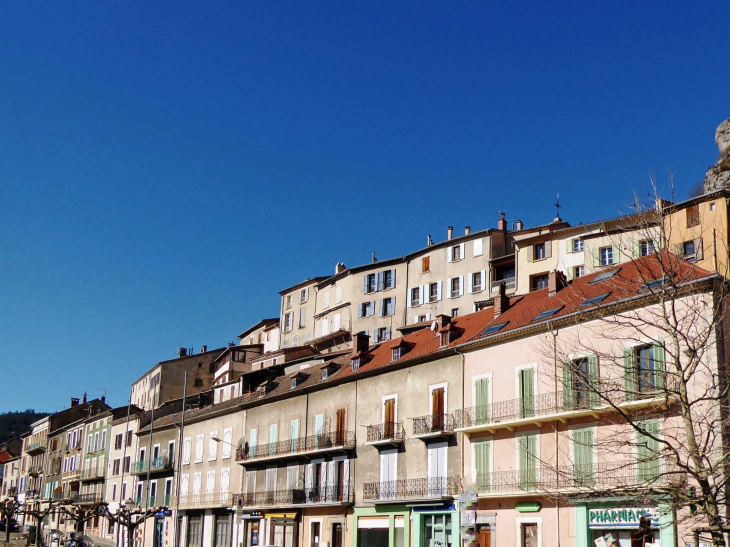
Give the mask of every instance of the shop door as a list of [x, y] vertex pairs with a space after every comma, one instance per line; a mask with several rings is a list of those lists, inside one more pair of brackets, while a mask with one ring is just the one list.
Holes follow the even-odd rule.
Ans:
[[537, 538], [538, 528], [537, 524], [523, 524], [521, 529], [522, 533], [522, 540], [521, 547], [538, 547], [538, 543]]
[[164, 525], [165, 519], [161, 517], [156, 517], [154, 520], [154, 532], [153, 543], [154, 547], [163, 547], [164, 539]]
[[260, 520], [249, 520], [247, 526], [248, 527], [247, 534], [247, 538], [246, 547], [258, 547], [259, 543], [259, 528]]
[[451, 515], [441, 515], [426, 515], [423, 520], [424, 524], [423, 537], [424, 539], [422, 547], [452, 547], [451, 520]]
[[479, 531], [477, 539], [479, 547], [491, 547], [492, 543], [491, 542], [491, 527], [488, 525], [484, 525]]

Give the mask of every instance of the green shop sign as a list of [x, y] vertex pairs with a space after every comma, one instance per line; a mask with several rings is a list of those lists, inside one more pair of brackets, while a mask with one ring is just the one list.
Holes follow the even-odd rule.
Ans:
[[652, 525], [659, 526], [659, 514], [656, 508], [597, 508], [588, 510], [588, 526], [591, 528], [638, 528], [640, 518], [646, 515], [650, 510]]
[[521, 513], [527, 513], [538, 512], [541, 510], [541, 506], [540, 502], [535, 501], [533, 502], [520, 502], [515, 505], [515, 510]]

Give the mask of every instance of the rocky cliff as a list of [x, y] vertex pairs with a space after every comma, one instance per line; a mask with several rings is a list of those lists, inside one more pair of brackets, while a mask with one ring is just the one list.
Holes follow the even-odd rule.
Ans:
[[704, 188], [705, 192], [710, 192], [721, 188], [730, 187], [730, 118], [719, 125], [716, 131], [715, 138], [720, 154], [720, 158], [718, 162], [707, 171], [704, 183]]

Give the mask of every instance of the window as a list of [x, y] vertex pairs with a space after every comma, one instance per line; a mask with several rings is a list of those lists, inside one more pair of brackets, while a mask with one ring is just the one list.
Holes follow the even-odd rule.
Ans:
[[208, 460], [211, 461], [216, 460], [217, 456], [217, 449], [218, 443], [213, 439], [218, 438], [218, 430], [210, 431], [209, 440], [209, 453]]
[[461, 277], [455, 277], [450, 280], [451, 295], [453, 299], [453, 297], [457, 297], [461, 295]]
[[112, 501], [116, 501], [117, 485], [118, 484], [113, 484], [112, 495]]
[[371, 302], [364, 302], [360, 304], [359, 309], [359, 317], [368, 317], [374, 315], [374, 302], [370, 301]]
[[621, 268], [617, 268], [617, 269], [606, 272], [602, 272], [596, 275], [589, 283], [592, 284], [607, 280], [617, 275]]
[[689, 228], [696, 226], [700, 224], [700, 220], [699, 203], [694, 205], [690, 206], [686, 209], [686, 227]]
[[545, 319], [551, 317], [561, 310], [564, 306], [562, 305], [560, 306], [546, 310], [537, 315], [533, 320], [533, 321], [537, 321]]
[[717, 203], [713, 202], [711, 203], [710, 204], [710, 210], [713, 211], [716, 209], [716, 204]]
[[607, 298], [612, 292], [606, 292], [606, 293], [587, 299], [581, 303], [580, 307], [586, 307], [598, 304]]
[[422, 314], [424, 315], [419, 315], [417, 318], [417, 322], [424, 322], [429, 320], [429, 315], [431, 314]]
[[392, 348], [392, 361], [396, 361], [400, 359], [401, 355], [401, 347], [395, 347], [397, 348]]
[[457, 308], [452, 308], [451, 311], [451, 317], [453, 318], [458, 317], [459, 313], [459, 309]]
[[294, 376], [291, 380], [291, 389], [294, 389], [296, 387], [297, 383], [297, 378], [295, 377]]
[[182, 464], [190, 464], [191, 449], [191, 445], [192, 437], [185, 437], [183, 443]]
[[582, 409], [595, 407], [599, 404], [598, 387], [598, 361], [597, 356], [594, 355], [569, 361], [563, 365], [563, 406], [564, 410]]
[[380, 308], [379, 313], [380, 317], [391, 316], [395, 314], [395, 297], [388, 297], [390, 298], [385, 298], [380, 301]]
[[545, 243], [540, 243], [533, 246], [533, 250], [534, 254], [533, 259], [536, 260], [541, 260], [546, 258], [546, 247]]
[[216, 515], [215, 520], [215, 538], [214, 547], [229, 547], [231, 535], [231, 514], [226, 515]]
[[642, 257], [647, 256], [651, 254], [654, 254], [655, 250], [654, 243], [652, 240], [641, 240], [639, 243], [639, 256]]
[[411, 299], [411, 304], [412, 306], [416, 306], [420, 304], [420, 287], [415, 287], [413, 288], [412, 288], [410, 293]]
[[302, 304], [307, 302], [308, 300], [308, 288], [304, 288], [299, 291], [299, 303]]
[[305, 327], [306, 323], [306, 308], [302, 307], [299, 310], [299, 328], [301, 328]]
[[383, 342], [389, 340], [391, 335], [390, 331], [390, 327], [381, 327], [376, 330], [376, 342]]
[[593, 430], [590, 426], [573, 430], [572, 435], [573, 446], [574, 486], [592, 486], [594, 479], [594, 447]]
[[680, 249], [679, 255], [689, 262], [694, 262], [703, 258], [702, 253], [702, 240], [703, 239], [699, 238], [694, 240], [686, 241], [679, 245]]
[[382, 272], [383, 278], [383, 285], [384, 289], [391, 289], [395, 287], [395, 270], [387, 270]]
[[472, 274], [472, 292], [479, 292], [483, 290], [483, 283], [484, 281], [482, 272], [476, 272]]
[[325, 292], [323, 298], [323, 308], [325, 308], [329, 307], [329, 292]]
[[482, 335], [486, 335], [493, 334], [499, 331], [503, 328], [509, 323], [507, 322], [503, 322], [501, 323], [495, 324], [490, 326], [484, 331]]
[[575, 252], [580, 252], [584, 250], [584, 242], [582, 238], [576, 238], [572, 240], [572, 251]]
[[575, 266], [573, 269], [573, 277], [576, 278], [581, 277], [585, 275], [584, 265], [579, 265], [581, 266]]
[[288, 309], [292, 307], [292, 295], [290, 294], [286, 296], [286, 308]]
[[643, 481], [651, 481], [656, 480], [661, 471], [661, 444], [659, 438], [661, 434], [659, 424], [655, 419], [639, 423], [639, 430], [637, 433], [637, 450], [638, 478]]
[[187, 547], [201, 547], [202, 543], [202, 516], [198, 515], [193, 516], [189, 516], [188, 519], [187, 542]]
[[120, 433], [115, 436], [115, 449], [118, 450], [122, 449], [123, 437], [123, 435], [124, 434]]
[[326, 368], [322, 370], [322, 380], [327, 379], [329, 372], [327, 368]]
[[444, 347], [448, 345], [449, 343], [449, 333], [448, 331], [446, 332], [442, 332], [440, 335], [440, 347]]
[[359, 369], [361, 362], [360, 363], [360, 358], [356, 358], [352, 360], [352, 370], [355, 371]]
[[196, 438], [195, 457], [195, 462], [198, 463], [203, 461], [203, 452], [204, 434], [198, 434]]
[[194, 381], [194, 387], [203, 387], [203, 385], [204, 383], [202, 378], [196, 378]]
[[537, 483], [537, 464], [538, 460], [537, 447], [537, 435], [522, 434], [518, 439], [519, 467], [520, 485], [526, 489], [533, 489]]
[[422, 258], [422, 273], [425, 273], [430, 271], [430, 257], [428, 256]]
[[113, 463], [113, 475], [119, 475], [120, 470], [120, 466], [121, 462], [120, 459], [115, 459]]
[[614, 254], [614, 247], [610, 246], [606, 247], [599, 248], [600, 264], [601, 266], [611, 265], [615, 263], [617, 258]]
[[124, 457], [123, 468], [123, 472], [127, 474], [130, 470], [131, 460], [131, 456], [126, 456]]
[[290, 332], [293, 328], [293, 316], [294, 316], [293, 312], [289, 312], [285, 314], [284, 332]]
[[435, 302], [440, 300], [440, 281], [435, 283], [429, 283], [429, 302]]
[[531, 291], [535, 291], [543, 289], [548, 288], [548, 284], [549, 274], [541, 274], [537, 275], [531, 277], [531, 281], [530, 288], [531, 286]]
[[458, 245], [457, 246], [453, 246], [451, 249], [452, 262], [457, 261], [462, 259], [461, 247], [462, 246]]
[[337, 304], [341, 303], [342, 299], [342, 291], [341, 287], [337, 287], [336, 290], [336, 296], [335, 301]]
[[477, 489], [478, 492], [489, 492], [491, 489], [491, 480], [490, 449], [490, 441], [483, 441], [473, 443], [473, 450], [474, 474], [476, 475]]
[[662, 343], [655, 343], [624, 349], [624, 379], [626, 396], [627, 400], [633, 400], [643, 395], [652, 394], [664, 387], [664, 369], [665, 351]]
[[368, 294], [376, 292], [376, 274], [368, 274], [364, 276], [364, 280], [363, 291], [364, 294]]

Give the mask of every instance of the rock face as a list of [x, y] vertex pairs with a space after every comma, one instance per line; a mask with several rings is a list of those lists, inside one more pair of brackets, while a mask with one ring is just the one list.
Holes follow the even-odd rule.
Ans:
[[715, 137], [715, 141], [720, 153], [720, 160], [708, 170], [705, 178], [704, 187], [706, 193], [723, 188], [730, 187], [730, 118], [719, 125], [716, 131]]

